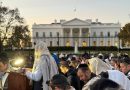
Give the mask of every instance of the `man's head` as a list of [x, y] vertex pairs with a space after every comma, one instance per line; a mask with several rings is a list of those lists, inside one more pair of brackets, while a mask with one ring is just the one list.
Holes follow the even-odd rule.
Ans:
[[0, 53], [0, 72], [5, 72], [7, 70], [8, 66], [9, 59], [8, 58], [6, 53]]
[[124, 73], [126, 74], [129, 70], [130, 72], [130, 58], [126, 57], [125, 57], [121, 59], [120, 62], [120, 70]]
[[52, 89], [53, 90], [69, 90], [70, 86], [69, 82], [68, 82], [66, 77], [64, 75], [60, 74], [55, 74], [57, 75], [54, 75], [50, 81], [50, 85]]
[[78, 66], [77, 75], [80, 79], [81, 80], [85, 82], [88, 82], [86, 81], [90, 80], [91, 76], [91, 72], [90, 69], [89, 69], [87, 64], [81, 64]]

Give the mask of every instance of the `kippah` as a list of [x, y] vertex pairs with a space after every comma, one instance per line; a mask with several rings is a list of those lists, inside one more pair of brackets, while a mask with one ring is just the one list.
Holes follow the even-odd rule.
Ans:
[[80, 68], [87, 68], [89, 66], [86, 64], [81, 64], [77, 67]]

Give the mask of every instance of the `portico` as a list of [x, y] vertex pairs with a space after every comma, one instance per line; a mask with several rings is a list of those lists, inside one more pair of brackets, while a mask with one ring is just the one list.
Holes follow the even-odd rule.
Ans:
[[[66, 43], [71, 43], [68, 45], [73, 46], [75, 44], [75, 40], [77, 42], [79, 46], [82, 46], [83, 41], [85, 43], [86, 41], [86, 43], [90, 41], [86, 40], [85, 36], [86, 37], [89, 37], [89, 31], [90, 33], [89, 28], [64, 28], [63, 31], [64, 35], [63, 33], [63, 37], [65, 37], [64, 40], [64, 45], [68, 44]], [[71, 38], [72, 37], [74, 38]], [[85, 38], [82, 38], [83, 37]]]

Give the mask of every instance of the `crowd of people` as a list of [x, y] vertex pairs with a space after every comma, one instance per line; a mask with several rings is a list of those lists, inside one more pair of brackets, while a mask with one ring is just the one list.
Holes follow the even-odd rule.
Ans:
[[[94, 54], [89, 55], [88, 53], [85, 53], [81, 55], [65, 54], [67, 55], [60, 54], [59, 56], [55, 53], [51, 54], [48, 49], [46, 44], [44, 42], [40, 41], [36, 43], [35, 47], [34, 62], [33, 67], [31, 70], [27, 68], [23, 68], [25, 69], [20, 73], [24, 73], [24, 74], [30, 81], [32, 86], [32, 90], [130, 90], [130, 58], [128, 54], [119, 54], [115, 55], [111, 54], [105, 54], [99, 53], [94, 55]], [[3, 78], [8, 77], [9, 72], [11, 71], [9, 63], [9, 60], [6, 53], [1, 53], [0, 56], [0, 90], [6, 90], [9, 88], [8, 87], [6, 79], [3, 80]]]

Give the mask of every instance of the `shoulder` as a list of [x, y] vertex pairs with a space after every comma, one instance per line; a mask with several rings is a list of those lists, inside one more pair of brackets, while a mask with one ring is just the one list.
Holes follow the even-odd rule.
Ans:
[[77, 90], [75, 88], [71, 86], [72, 87], [68, 90]]
[[101, 78], [97, 76], [98, 77], [95, 77], [90, 80], [83, 86], [82, 90], [89, 90], [90, 86], [96, 81]]

